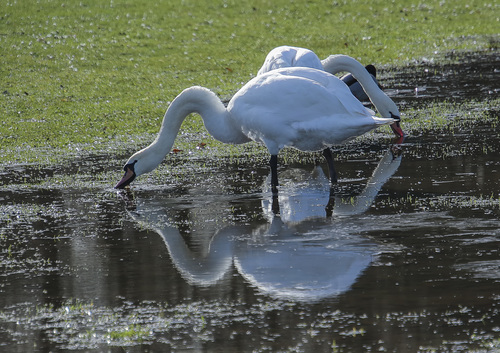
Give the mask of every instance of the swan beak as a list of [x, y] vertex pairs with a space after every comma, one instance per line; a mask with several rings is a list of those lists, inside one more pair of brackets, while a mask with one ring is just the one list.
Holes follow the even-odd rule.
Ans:
[[400, 122], [398, 121], [390, 125], [392, 129], [396, 136], [400, 137], [404, 137], [404, 133], [401, 127], [400, 126]]
[[127, 186], [135, 179], [136, 175], [134, 170], [134, 166], [133, 164], [129, 164], [124, 167], [125, 174], [124, 175], [122, 179], [116, 184], [115, 188], [118, 189], [123, 189]]
[[401, 127], [400, 126], [400, 122], [401, 118], [399, 116], [395, 115], [391, 112], [390, 111], [391, 116], [395, 121], [394, 123], [390, 125], [392, 129], [396, 136], [400, 137], [404, 137], [405, 136], [403, 131]]

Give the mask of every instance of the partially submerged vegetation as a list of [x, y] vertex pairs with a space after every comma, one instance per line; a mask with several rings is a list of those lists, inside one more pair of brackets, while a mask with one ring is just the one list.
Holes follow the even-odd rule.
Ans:
[[500, 99], [497, 98], [489, 101], [470, 101], [457, 103], [451, 101], [437, 102], [433, 102], [423, 107], [416, 108], [412, 107], [405, 111], [405, 121], [404, 119], [405, 132], [412, 134], [421, 134], [430, 131], [446, 131], [450, 132], [457, 131], [469, 128], [479, 122], [482, 124], [490, 124], [497, 127], [500, 116], [498, 112], [500, 105]]
[[[384, 326], [386, 337], [397, 333], [398, 327], [406, 325], [425, 325], [430, 319], [443, 326], [452, 325], [454, 318], [470, 308], [451, 306], [444, 316], [425, 310], [418, 312], [392, 312], [377, 316], [365, 315], [359, 317], [339, 311], [303, 318], [303, 322], [294, 329], [297, 333], [297, 337], [286, 343], [270, 328], [266, 327], [266, 316], [280, 312], [292, 317], [302, 310], [300, 304], [285, 302], [263, 303], [246, 306], [241, 303], [232, 303], [213, 301], [174, 305], [159, 303], [142, 302], [137, 304], [125, 303], [120, 310], [80, 300], [68, 300], [58, 307], [48, 304], [37, 306], [23, 305], [0, 312], [0, 319], [6, 323], [19, 325], [35, 331], [42, 328], [47, 341], [65, 351], [97, 351], [106, 348], [107, 351], [123, 351], [126, 347], [141, 346], [148, 347], [160, 341], [162, 351], [166, 345], [171, 349], [189, 351], [202, 344], [222, 350], [230, 351], [242, 349], [239, 343], [241, 335], [261, 333], [265, 342], [260, 350], [271, 351], [275, 347], [271, 342], [279, 341], [289, 351], [302, 351], [306, 344], [327, 348], [330, 343], [334, 351], [344, 351], [345, 347], [363, 347], [363, 335], [378, 330], [377, 326]], [[473, 335], [465, 342], [442, 341], [439, 345], [430, 341], [426, 347], [420, 347], [420, 351], [432, 352], [437, 351], [464, 351], [464, 344], [478, 349], [468, 349], [469, 352], [497, 352], [500, 347], [500, 340], [494, 338], [486, 339], [478, 335]], [[244, 322], [246, 332], [233, 332], [230, 339], [222, 343], [217, 343], [218, 335], [232, 320]], [[380, 350], [385, 350], [388, 343], [381, 339], [376, 343]], [[481, 321], [492, 317], [480, 317], [474, 312], [474, 320]], [[29, 348], [27, 342], [19, 342], [19, 346]], [[307, 342], [299, 341], [302, 337], [307, 337]], [[327, 343], [326, 337], [331, 338]]]
[[[499, 41], [496, 29], [498, 3], [475, 1], [434, 2], [427, 4], [388, 3], [383, 1], [318, 1], [314, 2], [264, 1], [248, 2], [218, 1], [202, 6], [196, 1], [169, 2], [125, 1], [103, 3], [95, 0], [80, 2], [42, 0], [35, 4], [19, 1], [8, 1], [0, 3], [0, 68], [3, 78], [0, 84], [0, 106], [2, 110], [0, 141], [4, 163], [33, 162], [47, 164], [56, 162], [61, 158], [88, 153], [123, 153], [132, 151], [157, 132], [164, 112], [171, 100], [184, 88], [194, 85], [205, 85], [227, 100], [238, 88], [255, 74], [268, 51], [276, 46], [286, 44], [312, 48], [321, 58], [333, 53], [345, 53], [361, 60], [379, 65], [401, 65], [423, 56], [435, 56], [450, 50], [482, 50], [497, 49]], [[183, 132], [199, 133], [204, 130], [200, 118], [191, 118], [184, 123]], [[204, 142], [225, 149], [208, 138]]]

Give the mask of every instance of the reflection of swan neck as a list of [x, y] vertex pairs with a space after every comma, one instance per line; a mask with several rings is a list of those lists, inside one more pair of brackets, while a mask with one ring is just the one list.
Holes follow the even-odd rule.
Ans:
[[156, 211], [148, 213], [145, 209], [139, 213], [129, 212], [133, 219], [142, 224], [147, 228], [152, 229], [160, 235], [165, 244], [173, 263], [177, 269], [188, 282], [197, 285], [204, 286], [213, 284], [220, 280], [228, 271], [232, 264], [233, 259], [233, 247], [232, 242], [229, 238], [230, 234], [230, 230], [223, 230], [215, 234], [203, 255], [197, 255], [190, 250], [179, 231], [175, 226], [168, 225], [163, 219], [157, 217]]
[[322, 63], [324, 70], [333, 74], [346, 71], [351, 73], [356, 78], [363, 88], [372, 103], [383, 117], [391, 117], [391, 114], [399, 116], [399, 111], [394, 103], [378, 86], [374, 81], [368, 71], [357, 60], [345, 55], [332, 55], [322, 61]]
[[231, 240], [224, 234], [216, 234], [212, 240], [205, 256], [201, 257], [194, 254], [190, 251], [179, 232], [175, 227], [167, 227], [163, 230], [155, 229], [162, 237], [166, 245], [172, 260], [176, 267], [190, 283], [198, 285], [212, 285], [221, 279], [228, 271], [232, 264], [233, 251]]
[[339, 202], [335, 204], [333, 213], [340, 216], [347, 215], [354, 215], [361, 214], [367, 211], [372, 204], [384, 184], [392, 177], [399, 167], [401, 162], [402, 156], [394, 157], [390, 149], [383, 157], [375, 169], [366, 186], [363, 190], [360, 195], [346, 203]]

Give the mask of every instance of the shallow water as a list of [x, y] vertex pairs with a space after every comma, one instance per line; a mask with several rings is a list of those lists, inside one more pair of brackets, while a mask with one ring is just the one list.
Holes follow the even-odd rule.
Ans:
[[[106, 157], [87, 157], [71, 165], [41, 168], [32, 165], [14, 166], [0, 170], [0, 236], [1, 250], [0, 317], [0, 352], [52, 351], [139, 352], [157, 351], [216, 352], [279, 351], [487, 351], [490, 344], [498, 348], [500, 333], [500, 233], [499, 136], [495, 127], [488, 122], [474, 124], [470, 130], [438, 135], [410, 136], [399, 146], [386, 139], [375, 142], [356, 143], [342, 151], [342, 159], [337, 165], [341, 183], [331, 191], [321, 163], [282, 163], [279, 171], [281, 186], [277, 201], [270, 195], [266, 161], [252, 158], [216, 163], [194, 159], [185, 161], [196, 173], [161, 183], [147, 184], [145, 177], [136, 181], [131, 192], [117, 192], [104, 183], [81, 180], [107, 170]], [[414, 80], [390, 93], [404, 105], [422, 104], [411, 86], [433, 91], [431, 81], [416, 74]], [[448, 79], [451, 88], [464, 66], [450, 64], [437, 81]], [[464, 93], [462, 100], [481, 99], [485, 90], [498, 92], [497, 80], [484, 81], [476, 97]], [[68, 188], [66, 178], [74, 178], [76, 187]], [[91, 172], [77, 178], [79, 170], [89, 168]], [[440, 82], [439, 92], [449, 86]]]
[[489, 53], [449, 53], [445, 57], [437, 59], [425, 59], [418, 63], [412, 64], [404, 69], [397, 72], [389, 72], [390, 76], [384, 84], [385, 91], [397, 101], [399, 105], [403, 107], [407, 104], [420, 106], [436, 100], [458, 101], [471, 100], [485, 100], [498, 97], [500, 90], [499, 80], [500, 72], [499, 64], [500, 56], [498, 52], [493, 51]]

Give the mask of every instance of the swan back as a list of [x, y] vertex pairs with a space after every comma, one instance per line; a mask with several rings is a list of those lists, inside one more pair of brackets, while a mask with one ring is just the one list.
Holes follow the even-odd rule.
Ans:
[[267, 72], [281, 68], [292, 67], [308, 67], [320, 70], [324, 69], [323, 68], [321, 61], [313, 51], [303, 48], [288, 46], [281, 46], [276, 48], [275, 48], [268, 53], [264, 62], [257, 75], [261, 75]]

